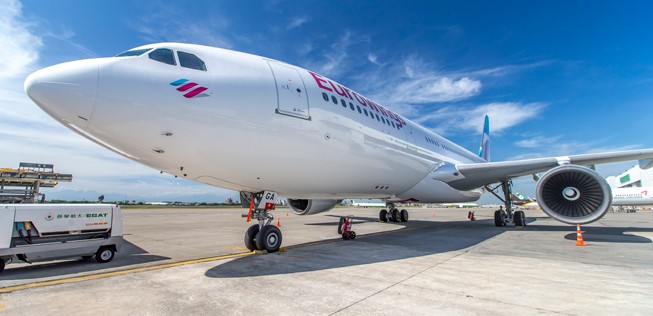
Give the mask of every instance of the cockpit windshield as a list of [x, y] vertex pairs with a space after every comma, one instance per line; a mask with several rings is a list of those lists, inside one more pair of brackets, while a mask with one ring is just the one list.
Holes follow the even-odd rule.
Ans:
[[144, 48], [140, 49], [132, 49], [119, 54], [114, 57], [124, 57], [135, 56], [139, 56], [151, 50], [151, 48]]

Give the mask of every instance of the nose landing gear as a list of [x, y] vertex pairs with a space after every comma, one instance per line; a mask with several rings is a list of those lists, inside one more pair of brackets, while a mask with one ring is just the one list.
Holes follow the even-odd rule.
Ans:
[[258, 220], [258, 224], [255, 224], [249, 227], [244, 236], [245, 247], [251, 251], [260, 250], [264, 250], [270, 253], [279, 251], [282, 241], [282, 234], [279, 228], [273, 225], [274, 216], [269, 211], [274, 210], [276, 193], [267, 191], [263, 193], [252, 194], [249, 212], [247, 216], [249, 222], [250, 218]]

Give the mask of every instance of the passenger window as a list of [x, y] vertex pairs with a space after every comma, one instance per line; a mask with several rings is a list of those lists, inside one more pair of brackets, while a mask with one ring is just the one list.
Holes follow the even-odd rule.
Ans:
[[357, 106], [357, 109], [360, 115], [362, 112], [362, 108], [361, 110], [360, 106]]
[[366, 109], [363, 109], [365, 115], [368, 116], [368, 113]]
[[338, 103], [338, 101], [336, 97], [335, 96], [331, 96], [331, 99], [333, 103], [337, 105]]
[[199, 58], [196, 55], [179, 51], [177, 52], [180, 64], [182, 67], [194, 69], [203, 71], [207, 71], [207, 69], [205, 63]]
[[169, 49], [161, 48], [162, 49], [157, 49], [149, 53], [148, 55], [150, 59], [171, 65], [176, 65], [175, 59], [174, 58], [173, 51]]
[[322, 95], [324, 100], [328, 102], [329, 100], [329, 96], [325, 93], [323, 91]]
[[347, 106], [346, 101], [343, 99], [341, 99], [341, 103], [344, 108], [348, 107]]

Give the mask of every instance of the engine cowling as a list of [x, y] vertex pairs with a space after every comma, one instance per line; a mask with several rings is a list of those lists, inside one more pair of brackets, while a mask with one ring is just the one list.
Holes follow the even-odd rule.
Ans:
[[290, 209], [294, 214], [299, 215], [311, 215], [328, 211], [335, 207], [336, 204], [340, 202], [339, 200], [313, 199], [288, 199], [288, 205]]
[[603, 177], [591, 169], [576, 165], [563, 165], [550, 170], [541, 177], [536, 188], [537, 202], [545, 213], [555, 219], [568, 224], [586, 224], [598, 220], [606, 214], [612, 203], [612, 193], [610, 187]]

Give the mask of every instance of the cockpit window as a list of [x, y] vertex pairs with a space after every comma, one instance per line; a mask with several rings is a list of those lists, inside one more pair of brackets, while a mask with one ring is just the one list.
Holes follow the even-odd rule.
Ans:
[[192, 54], [179, 51], [177, 52], [180, 64], [183, 67], [199, 70], [204, 71], [208, 70], [207, 69], [204, 62], [199, 58], [193, 54]]
[[152, 49], [150, 48], [144, 48], [142, 49], [134, 49], [126, 51], [115, 56], [116, 57], [124, 57], [135, 56], [139, 56]]
[[171, 65], [176, 65], [173, 52], [172, 50], [164, 48], [159, 48], [149, 53], [148, 55], [150, 59]]

